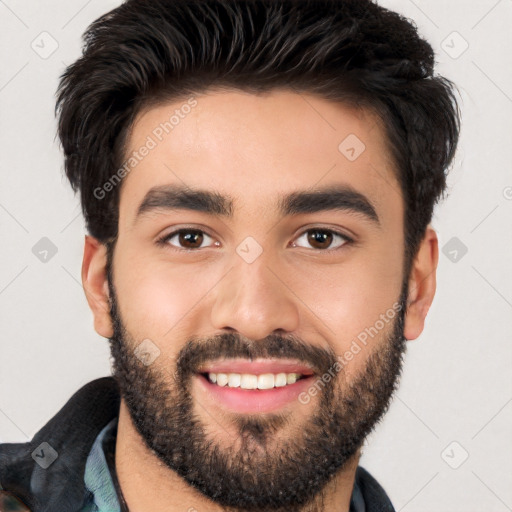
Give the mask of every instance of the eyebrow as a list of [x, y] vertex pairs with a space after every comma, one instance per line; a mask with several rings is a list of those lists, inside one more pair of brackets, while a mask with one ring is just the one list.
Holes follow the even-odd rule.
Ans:
[[[278, 197], [277, 205], [279, 213], [284, 217], [301, 214], [307, 214], [326, 211], [343, 211], [357, 214], [379, 226], [380, 221], [375, 208], [369, 199], [349, 185], [332, 185], [312, 190], [296, 191]], [[233, 218], [233, 210], [234, 200], [231, 196], [208, 190], [191, 188], [186, 186], [169, 184], [165, 185], [155, 186], [148, 191], [137, 209], [134, 222], [149, 213], [164, 210], [183, 210], [196, 211], [229, 219]]]

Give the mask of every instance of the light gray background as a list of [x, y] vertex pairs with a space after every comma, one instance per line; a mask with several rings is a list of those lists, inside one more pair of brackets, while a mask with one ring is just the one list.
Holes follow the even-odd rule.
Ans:
[[[512, 1], [508, 0], [381, 0], [380, 4], [410, 17], [437, 51], [438, 71], [458, 84], [463, 115], [459, 151], [449, 179], [449, 197], [437, 208], [433, 224], [443, 248], [454, 236], [467, 247], [467, 253], [441, 253], [438, 271], [438, 290], [421, 338], [410, 342], [401, 387], [389, 411], [370, 438], [361, 462], [385, 488], [398, 511], [413, 512], [499, 512], [512, 510], [512, 277], [510, 267], [512, 244], [512, 175], [511, 171], [512, 87], [511, 51]], [[25, 442], [56, 413], [78, 388], [95, 378], [110, 374], [108, 342], [94, 332], [91, 315], [82, 289], [80, 275], [84, 230], [79, 204], [63, 175], [63, 161], [55, 135], [54, 98], [59, 74], [81, 54], [81, 34], [92, 21], [121, 2], [111, 0], [55, 0], [43, 2], [0, 1], [0, 43], [2, 63], [0, 70], [0, 227], [1, 231], [0, 272], [0, 442]], [[59, 251], [44, 264], [31, 250], [42, 237], [48, 237]], [[51, 50], [54, 39], [59, 46], [50, 56], [37, 54]]]

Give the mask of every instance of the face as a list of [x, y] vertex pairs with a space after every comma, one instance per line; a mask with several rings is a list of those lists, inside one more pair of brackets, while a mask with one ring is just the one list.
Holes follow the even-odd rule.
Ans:
[[116, 377], [137, 432], [158, 458], [213, 501], [236, 510], [295, 510], [318, 499], [329, 480], [353, 459], [364, 440], [386, 410], [399, 375], [404, 347], [404, 322], [407, 276], [403, 276], [403, 202], [380, 122], [368, 112], [362, 112], [306, 94], [283, 91], [255, 95], [236, 91], [212, 91], [189, 100], [154, 107], [139, 114], [128, 139], [127, 157], [137, 150], [139, 157], [122, 184], [119, 211], [119, 230], [109, 280], [113, 334], [110, 338]]

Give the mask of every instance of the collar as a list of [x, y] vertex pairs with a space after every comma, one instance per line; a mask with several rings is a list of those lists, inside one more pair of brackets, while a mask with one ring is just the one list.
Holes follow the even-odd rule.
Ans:
[[116, 417], [105, 426], [97, 437], [94, 443], [87, 459], [84, 478], [85, 486], [91, 496], [86, 505], [86, 510], [107, 511], [119, 511], [120, 505], [113, 478], [114, 478], [107, 461], [107, 454], [111, 453], [115, 453], [115, 443], [117, 432], [117, 428], [118, 418]]

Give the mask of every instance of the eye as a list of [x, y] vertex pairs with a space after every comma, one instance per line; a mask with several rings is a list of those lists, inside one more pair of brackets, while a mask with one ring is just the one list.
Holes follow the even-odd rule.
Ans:
[[[165, 245], [169, 245], [183, 249], [187, 249], [192, 250], [200, 248], [201, 245], [205, 238], [212, 238], [202, 230], [184, 228], [172, 232], [166, 235], [157, 241], [158, 244]], [[178, 247], [169, 241], [177, 237]], [[216, 242], [217, 246], [218, 242]]]
[[[322, 228], [313, 228], [304, 232], [297, 240], [299, 240], [305, 236], [307, 239], [307, 243], [311, 244], [313, 248], [332, 251], [337, 250], [347, 243], [354, 242], [351, 238], [339, 232], [330, 229]], [[335, 248], [331, 248], [333, 237], [337, 237], [342, 241]]]

